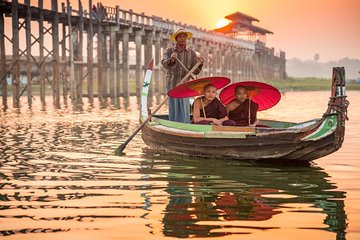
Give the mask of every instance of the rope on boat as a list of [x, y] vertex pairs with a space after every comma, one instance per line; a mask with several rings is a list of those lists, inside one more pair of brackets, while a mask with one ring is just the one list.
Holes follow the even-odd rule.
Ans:
[[[330, 97], [333, 99], [341, 98], [344, 100], [338, 103], [332, 102], [328, 103], [328, 106], [339, 114], [347, 120], [349, 120], [347, 112], [347, 109], [350, 103], [348, 100], [344, 99], [344, 96], [340, 96], [342, 97]], [[326, 114], [323, 115], [325, 116], [333, 115], [330, 113], [328, 113]]]

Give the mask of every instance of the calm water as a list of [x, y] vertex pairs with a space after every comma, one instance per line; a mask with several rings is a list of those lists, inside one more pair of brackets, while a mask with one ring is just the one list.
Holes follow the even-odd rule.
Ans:
[[[9, 107], [6, 111], [0, 111], [0, 237], [6, 239], [165, 239], [176, 237], [230, 239], [360, 239], [359, 175], [360, 169], [359, 145], [360, 127], [360, 92], [348, 92], [350, 103], [345, 142], [342, 148], [332, 155], [317, 160], [310, 166], [296, 167], [292, 166], [265, 165], [222, 159], [196, 159], [154, 152], [146, 146], [139, 135], [128, 145], [125, 156], [118, 157], [113, 155], [113, 151], [131, 132], [138, 124], [138, 111], [135, 99], [129, 103], [124, 101], [88, 104], [86, 98], [83, 105], [75, 107], [69, 103], [63, 103], [60, 109], [50, 105], [40, 107], [38, 98], [30, 109], [24, 97], [20, 108]], [[329, 92], [289, 92], [282, 96], [281, 102], [271, 110], [259, 113], [262, 118], [290, 121], [303, 121], [319, 117], [326, 110]]]

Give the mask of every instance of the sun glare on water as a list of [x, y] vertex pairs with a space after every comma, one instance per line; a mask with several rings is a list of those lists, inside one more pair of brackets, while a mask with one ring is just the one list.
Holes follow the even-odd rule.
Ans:
[[216, 28], [221, 28], [229, 24], [230, 21], [225, 19], [220, 19], [216, 24]]

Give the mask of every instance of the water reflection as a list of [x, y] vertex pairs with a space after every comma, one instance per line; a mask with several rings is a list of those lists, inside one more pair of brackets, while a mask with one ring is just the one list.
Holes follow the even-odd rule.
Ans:
[[[140, 136], [136, 136], [126, 150], [126, 155], [121, 157], [114, 156], [114, 150], [138, 125], [138, 112], [136, 99], [128, 100], [121, 98], [116, 100], [84, 102], [75, 105], [70, 101], [63, 103], [59, 109], [52, 104], [42, 105], [34, 102], [30, 110], [26, 104], [0, 113], [0, 236], [25, 234], [28, 239], [49, 239], [62, 237], [65, 231], [69, 239], [78, 239], [80, 230], [82, 238], [103, 239], [124, 239], [124, 232], [131, 239], [161, 239], [173, 237], [212, 237], [239, 234], [248, 239], [283, 239], [289, 231], [300, 236], [306, 232], [314, 239], [345, 239], [347, 219], [344, 208], [345, 192], [338, 190], [325, 170], [316, 166], [290, 166], [260, 165], [249, 162], [245, 163], [220, 159], [196, 159], [153, 152], [145, 146]], [[154, 102], [164, 99], [154, 96]]]
[[[163, 225], [163, 232], [164, 236], [181, 237], [209, 237], [222, 236], [230, 234], [249, 234], [261, 230], [280, 229], [286, 224], [278, 219], [293, 221], [292, 217], [298, 215], [299, 219], [305, 213], [312, 215], [322, 215], [324, 225], [311, 221], [293, 227], [299, 229], [310, 229], [325, 230], [337, 234], [336, 239], [345, 239], [346, 217], [344, 206], [345, 192], [338, 191], [334, 185], [328, 181], [329, 176], [323, 169], [312, 166], [297, 167], [275, 166], [271, 165], [267, 166], [250, 163], [240, 163], [232, 161], [209, 159], [187, 159], [156, 155], [152, 162], [143, 162], [142, 173], [149, 175], [164, 175], [168, 183], [165, 190], [168, 194], [168, 201], [162, 221]], [[272, 221], [275, 215], [285, 215]], [[154, 153], [148, 153], [148, 158]], [[159, 158], [167, 161], [159, 161]]]

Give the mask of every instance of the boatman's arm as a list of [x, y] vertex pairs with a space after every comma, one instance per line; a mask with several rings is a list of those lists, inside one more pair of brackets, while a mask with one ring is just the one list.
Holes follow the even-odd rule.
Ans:
[[175, 58], [173, 57], [172, 56], [174, 52], [173, 53], [173, 49], [174, 48], [170, 47], [166, 49], [164, 53], [164, 57], [161, 62], [163, 67], [167, 69], [170, 69], [175, 65], [176, 61], [176, 55], [175, 53]]
[[197, 75], [200, 73], [203, 66], [204, 60], [204, 58], [199, 56], [199, 57], [197, 56], [195, 52], [193, 52], [193, 55], [191, 59], [191, 65], [194, 66], [195, 66], [195, 65], [199, 60], [201, 63], [198, 68], [194, 71], [194, 74]]

